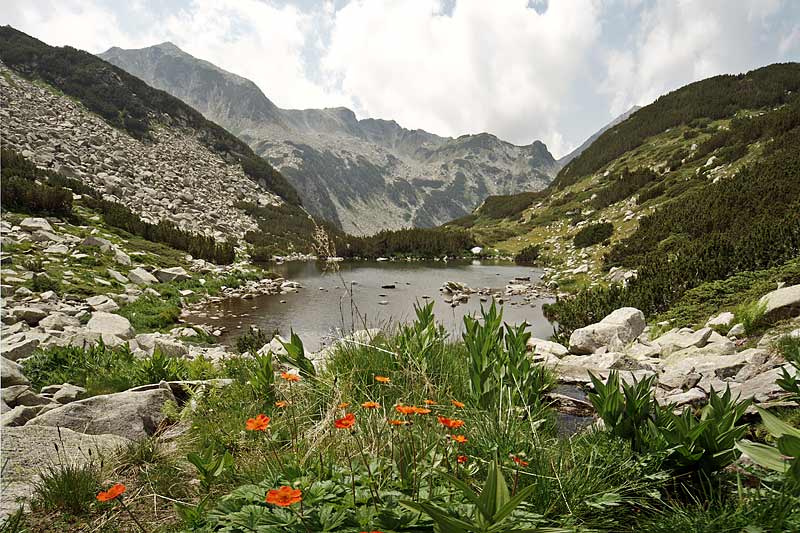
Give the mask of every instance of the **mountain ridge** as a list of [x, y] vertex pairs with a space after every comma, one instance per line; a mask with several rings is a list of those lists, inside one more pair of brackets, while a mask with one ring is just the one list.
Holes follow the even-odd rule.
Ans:
[[112, 48], [99, 56], [193, 106], [210, 119], [223, 125], [249, 145], [285, 175], [300, 192], [309, 211], [336, 224], [350, 233], [361, 234], [412, 226], [435, 226], [468, 213], [490, 195], [544, 189], [561, 167], [540, 140], [520, 147], [487, 133], [469, 134], [454, 138], [438, 136], [420, 129], [406, 129], [391, 119], [358, 118], [351, 109], [340, 107], [321, 109], [281, 109], [270, 100], [255, 83], [181, 51], [174, 44], [163, 44], [136, 50]]

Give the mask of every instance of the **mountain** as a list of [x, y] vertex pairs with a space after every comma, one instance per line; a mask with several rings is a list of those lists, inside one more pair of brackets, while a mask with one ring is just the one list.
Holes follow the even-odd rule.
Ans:
[[280, 171], [297, 189], [310, 212], [331, 221], [346, 231], [355, 234], [369, 234], [379, 230], [415, 226], [434, 226], [471, 212], [486, 196], [541, 189], [548, 185], [560, 167], [543, 143], [537, 141], [525, 146], [517, 146], [486, 133], [451, 138], [438, 136], [422, 130], [409, 130], [390, 120], [358, 119], [350, 109], [342, 108], [293, 110], [279, 108], [252, 82], [185, 53], [170, 42], [134, 51], [112, 48], [100, 57], [189, 104], [242, 139]]
[[558, 163], [560, 167], [566, 166], [570, 162], [582, 153], [597, 139], [607, 130], [625, 120], [636, 111], [642, 107], [640, 106], [634, 106], [614, 119], [609, 123], [592, 135], [578, 147], [568, 154], [559, 159]]
[[0, 130], [4, 146], [35, 162], [40, 168], [76, 179], [103, 194], [104, 199], [123, 204], [148, 223], [172, 222], [180, 229], [225, 240], [246, 237], [280, 244], [271, 252], [309, 251], [313, 223], [302, 207], [297, 192], [284, 177], [242, 141], [177, 98], [149, 86], [137, 78], [91, 54], [68, 47], [52, 47], [8, 26], [0, 27], [0, 84]]
[[[584, 151], [563, 167], [545, 191], [489, 198], [471, 214], [449, 223], [447, 227], [467, 229], [480, 245], [551, 267], [546, 279], [558, 289], [582, 289], [575, 298], [565, 298], [548, 307], [548, 317], [557, 322], [563, 337], [623, 306], [635, 307], [652, 316], [672, 310], [662, 318], [680, 326], [700, 317], [710, 305], [741, 305], [743, 293], [754, 294], [765, 287], [756, 284], [782, 270], [781, 281], [790, 285], [800, 282], [797, 266], [785, 266], [800, 253], [800, 63], [774, 64], [743, 74], [717, 76], [694, 83], [662, 96], [599, 135]], [[729, 285], [721, 281], [735, 278]]]

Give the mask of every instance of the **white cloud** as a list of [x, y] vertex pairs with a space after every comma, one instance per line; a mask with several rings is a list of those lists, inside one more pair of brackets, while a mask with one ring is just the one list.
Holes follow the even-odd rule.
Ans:
[[408, 127], [418, 127], [441, 134], [457, 135], [469, 132], [490, 131], [513, 142], [528, 143], [540, 137], [559, 143], [558, 116], [564, 100], [573, 90], [575, 81], [586, 70], [589, 51], [599, 34], [598, 7], [595, 2], [552, 2], [542, 15], [528, 7], [528, 0], [505, 0], [501, 2], [462, 0], [455, 5], [451, 14], [443, 14], [441, 3], [434, 0], [397, 1], [355, 0], [337, 12], [328, 47], [322, 59], [323, 67], [340, 82], [343, 92], [357, 97], [358, 109], [369, 116], [392, 118]]

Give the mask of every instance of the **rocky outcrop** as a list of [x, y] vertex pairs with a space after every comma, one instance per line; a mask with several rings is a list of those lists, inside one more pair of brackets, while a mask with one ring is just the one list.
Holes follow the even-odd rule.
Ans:
[[87, 325], [87, 331], [94, 332], [103, 335], [112, 335], [124, 339], [128, 339], [134, 336], [133, 328], [127, 318], [114, 314], [106, 312], [94, 312]]
[[575, 330], [570, 337], [569, 346], [570, 353], [577, 354], [591, 354], [604, 347], [611, 351], [619, 351], [635, 339], [644, 331], [645, 325], [644, 313], [634, 308], [622, 308], [616, 310], [604, 318], [598, 323], [581, 328]]
[[78, 432], [97, 435], [110, 434], [133, 440], [138, 440], [153, 434], [165, 418], [162, 410], [166, 402], [176, 400], [169, 388], [159, 388], [136, 393], [128, 391], [114, 394], [97, 396], [69, 403], [30, 420], [27, 425], [37, 425], [68, 428]]
[[800, 285], [793, 285], [795, 286], [784, 287], [771, 292], [763, 296], [758, 302], [765, 306], [764, 317], [770, 321], [775, 321], [786, 318], [800, 315]]

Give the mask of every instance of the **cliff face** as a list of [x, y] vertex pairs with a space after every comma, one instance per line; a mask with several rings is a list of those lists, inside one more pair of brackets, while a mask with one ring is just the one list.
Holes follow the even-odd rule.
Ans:
[[421, 130], [407, 130], [391, 120], [368, 119], [358, 120], [351, 110], [344, 108], [295, 110], [280, 109], [252, 82], [185, 53], [169, 42], [140, 50], [111, 49], [99, 56], [151, 84], [179, 98], [241, 138], [285, 175], [299, 191], [305, 205], [311, 213], [333, 221], [349, 232], [359, 234], [411, 226], [434, 226], [468, 213], [490, 195], [543, 189], [561, 167], [539, 140], [527, 146], [516, 146], [485, 133], [454, 138], [441, 137]]

